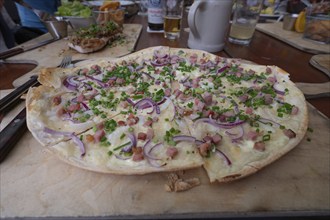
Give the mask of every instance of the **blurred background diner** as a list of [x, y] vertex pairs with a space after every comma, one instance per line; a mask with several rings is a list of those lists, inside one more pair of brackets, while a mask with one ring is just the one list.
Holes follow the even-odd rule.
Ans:
[[[8, 49], [44, 34], [48, 31], [46, 27], [36, 12], [36, 10], [45, 12], [54, 15], [59, 13], [60, 6], [69, 2], [81, 2], [84, 6], [89, 7], [96, 3], [102, 1], [64, 0], [0, 0], [0, 12], [1, 10], [0, 19], [0, 52]], [[273, 15], [282, 15], [287, 13], [292, 14], [298, 14], [303, 11], [304, 11], [308, 4], [324, 1], [325, 2], [329, 2], [329, 0], [264, 0], [264, 6], [261, 12], [262, 16], [261, 15], [258, 22], [269, 22], [269, 20], [273, 20], [279, 19], [280, 21], [283, 17], [277, 17]], [[195, 1], [191, 0], [184, 0], [184, 4], [189, 10], [189, 6]], [[125, 1], [137, 5], [141, 2], [136, 0]], [[127, 19], [127, 10], [125, 16]], [[61, 13], [65, 12], [64, 8], [64, 11], [60, 11]], [[136, 11], [133, 15], [138, 13]], [[249, 0], [254, 1], [256, 0]], [[235, 6], [235, 0], [234, 1]]]

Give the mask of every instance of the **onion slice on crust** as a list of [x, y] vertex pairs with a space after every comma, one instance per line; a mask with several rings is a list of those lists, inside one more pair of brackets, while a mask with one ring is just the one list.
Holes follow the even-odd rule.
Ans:
[[238, 126], [239, 130], [238, 129], [238, 133], [231, 133], [231, 132], [227, 130], [228, 131], [225, 131], [226, 134], [231, 137], [233, 143], [234, 142], [235, 142], [242, 138], [244, 135], [244, 130], [242, 125]]
[[222, 122], [218, 122], [214, 120], [210, 117], [208, 118], [202, 118], [195, 121], [195, 123], [199, 123], [201, 122], [210, 124], [216, 127], [227, 129], [229, 129], [235, 127], [244, 123], [246, 122], [243, 120], [238, 120], [234, 122], [228, 122], [224, 123]]
[[84, 156], [85, 154], [85, 147], [83, 143], [76, 135], [72, 134], [71, 137], [73, 141], [76, 145], [78, 145], [79, 148], [81, 153], [81, 156]]
[[85, 154], [85, 147], [82, 141], [72, 132], [68, 132], [58, 131], [45, 127], [44, 127], [43, 131], [50, 134], [55, 135], [60, 135], [68, 137], [70, 137], [76, 145], [78, 145], [79, 148], [81, 152], [81, 156], [84, 156]]
[[143, 152], [146, 157], [147, 160], [149, 164], [155, 167], [161, 167], [167, 164], [164, 162], [158, 163], [160, 162], [157, 162], [162, 160], [158, 158], [151, 155], [151, 151], [155, 149], [156, 148], [163, 146], [162, 142], [155, 145], [153, 145], [149, 142], [151, 141], [149, 139], [145, 144], [143, 148]]
[[221, 150], [217, 149], [216, 149], [215, 153], [217, 153], [215, 154], [222, 158], [227, 165], [230, 166], [232, 163], [230, 160]]
[[174, 142], [186, 141], [187, 142], [195, 142], [196, 140], [196, 138], [192, 136], [184, 135], [177, 135], [179, 136], [174, 136], [173, 139]]
[[63, 84], [67, 89], [75, 91], [75, 89], [76, 91], [80, 83], [78, 80], [75, 80], [79, 77], [77, 76], [70, 76], [66, 77], [63, 81]]

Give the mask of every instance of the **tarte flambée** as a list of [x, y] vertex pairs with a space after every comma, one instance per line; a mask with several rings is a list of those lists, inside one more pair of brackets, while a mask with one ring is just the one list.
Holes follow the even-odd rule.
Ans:
[[51, 68], [43, 70], [39, 76], [40, 86], [29, 90], [27, 98], [27, 124], [34, 137], [44, 146], [66, 162], [85, 169], [106, 173], [130, 175], [183, 170], [203, 166], [211, 181], [228, 182], [254, 173], [277, 159], [298, 145], [307, 130], [308, 118], [306, 103], [302, 93], [289, 78], [289, 74], [275, 66], [267, 66], [244, 63], [236, 59], [223, 58], [203, 51], [162, 47], [155, 47], [145, 49], [124, 57], [110, 61], [101, 61], [69, 69]]

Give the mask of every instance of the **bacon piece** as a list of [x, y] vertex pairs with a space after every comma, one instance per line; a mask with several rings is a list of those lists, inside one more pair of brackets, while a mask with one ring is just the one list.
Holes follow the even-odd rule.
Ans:
[[108, 80], [107, 84], [111, 86], [113, 86], [115, 84], [116, 80], [112, 79]]
[[143, 125], [143, 126], [148, 127], [152, 126], [153, 122], [153, 120], [147, 120]]
[[269, 94], [265, 94], [264, 98], [265, 100], [265, 104], [267, 104], [268, 105], [273, 103], [273, 99], [271, 95]]
[[212, 137], [208, 135], [206, 136], [202, 139], [206, 142], [210, 142], [209, 143], [213, 141]]
[[134, 147], [132, 148], [133, 154], [133, 161], [140, 161], [144, 159], [143, 152], [143, 151], [142, 147]]
[[53, 99], [53, 104], [55, 105], [59, 105], [61, 102], [61, 96], [55, 96]]
[[196, 78], [192, 80], [192, 87], [194, 88], [198, 88], [199, 86], [199, 84], [200, 78]]
[[70, 112], [72, 112], [80, 110], [80, 108], [81, 108], [79, 103], [75, 103], [73, 104], [72, 104], [66, 109]]
[[251, 140], [255, 141], [259, 135], [259, 133], [255, 131], [249, 131], [247, 134], [247, 138]]
[[132, 88], [128, 88], [127, 93], [129, 94], [133, 94], [135, 92], [135, 88], [131, 87]]
[[213, 143], [217, 144], [221, 142], [222, 138], [222, 136], [220, 134], [216, 134], [212, 136], [212, 139]]
[[66, 111], [63, 107], [62, 107], [58, 109], [56, 113], [57, 116], [60, 117], [67, 112]]
[[125, 80], [122, 78], [117, 78], [116, 80], [116, 84], [119, 84], [120, 85], [125, 83]]
[[272, 72], [272, 69], [269, 67], [266, 68], [266, 73], [269, 74], [273, 73]]
[[77, 102], [82, 102], [86, 99], [85, 98], [83, 94], [79, 94], [77, 98]]
[[174, 94], [177, 99], [183, 92], [181, 90], [177, 89], [175, 91], [174, 89]]
[[202, 111], [205, 106], [205, 103], [204, 103], [200, 100], [197, 98], [194, 100], [194, 106], [193, 107], [194, 111]]
[[189, 58], [189, 62], [192, 64], [196, 64], [198, 56], [197, 54], [192, 54]]
[[136, 125], [134, 124], [138, 123], [139, 119], [138, 117], [135, 117], [135, 115], [131, 113], [128, 115], [127, 122], [126, 120], [127, 124], [127, 125], [131, 126], [132, 125]]
[[253, 108], [249, 107], [248, 107], [245, 109], [245, 113], [251, 115], [253, 112]]
[[291, 139], [296, 137], [296, 133], [290, 129], [284, 129], [283, 131], [286, 136]]
[[267, 78], [269, 82], [273, 84], [277, 81], [275, 77], [269, 77]]
[[244, 103], [248, 100], [249, 96], [245, 94], [243, 94], [243, 95], [239, 97], [239, 100], [243, 103]]
[[299, 111], [299, 108], [297, 106], [293, 106], [292, 110], [291, 111], [291, 115], [297, 115]]
[[178, 153], [178, 152], [177, 148], [173, 147], [169, 147], [168, 149], [167, 147], [166, 154], [166, 155], [170, 157], [170, 158], [174, 158]]
[[207, 143], [209, 142], [201, 144], [198, 146], [199, 152], [202, 156], [207, 156], [209, 149], [210, 151], [211, 143]]
[[208, 104], [208, 106], [212, 104], [212, 94], [208, 93], [210, 92], [205, 92], [203, 96], [204, 101], [207, 106]]
[[138, 161], [142, 161], [144, 158], [143, 151], [142, 147], [133, 147], [132, 150], [133, 151], [133, 155], [132, 160], [138, 162]]
[[126, 122], [125, 122], [121, 120], [117, 122], [118, 126], [126, 126]]
[[105, 68], [107, 69], [106, 70], [110, 72], [112, 72], [115, 68], [115, 66], [109, 66]]
[[170, 88], [166, 88], [164, 92], [165, 96], [167, 97], [171, 96], [171, 89]]
[[120, 104], [121, 107], [126, 108], [130, 105], [129, 104], [127, 101], [122, 101]]
[[85, 75], [86, 74], [90, 71], [86, 68], [84, 68], [80, 70], [80, 73]]
[[147, 130], [146, 136], [147, 134], [147, 137], [146, 138], [150, 140], [154, 137], [154, 130], [150, 128]]
[[147, 134], [143, 132], [139, 132], [137, 138], [137, 139], [145, 141], [143, 140], [146, 140], [147, 136]]
[[261, 151], [261, 152], [265, 150], [265, 143], [261, 141], [257, 142], [255, 142], [254, 147], [255, 150]]
[[105, 135], [105, 131], [103, 129], [101, 130], [96, 131], [94, 135], [94, 139], [96, 143], [100, 142], [101, 140]]
[[92, 69], [97, 71], [101, 70], [101, 67], [100, 66], [95, 64], [96, 65], [92, 65], [91, 68]]

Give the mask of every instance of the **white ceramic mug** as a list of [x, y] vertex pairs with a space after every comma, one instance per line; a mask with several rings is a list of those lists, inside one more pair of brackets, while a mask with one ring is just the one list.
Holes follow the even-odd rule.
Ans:
[[230, 17], [232, 10], [233, 0], [195, 0], [189, 11], [188, 18], [188, 23], [190, 30], [188, 42], [188, 47], [192, 49], [197, 49], [204, 50], [210, 52], [215, 52], [220, 51], [224, 48], [226, 34], [228, 30]]

